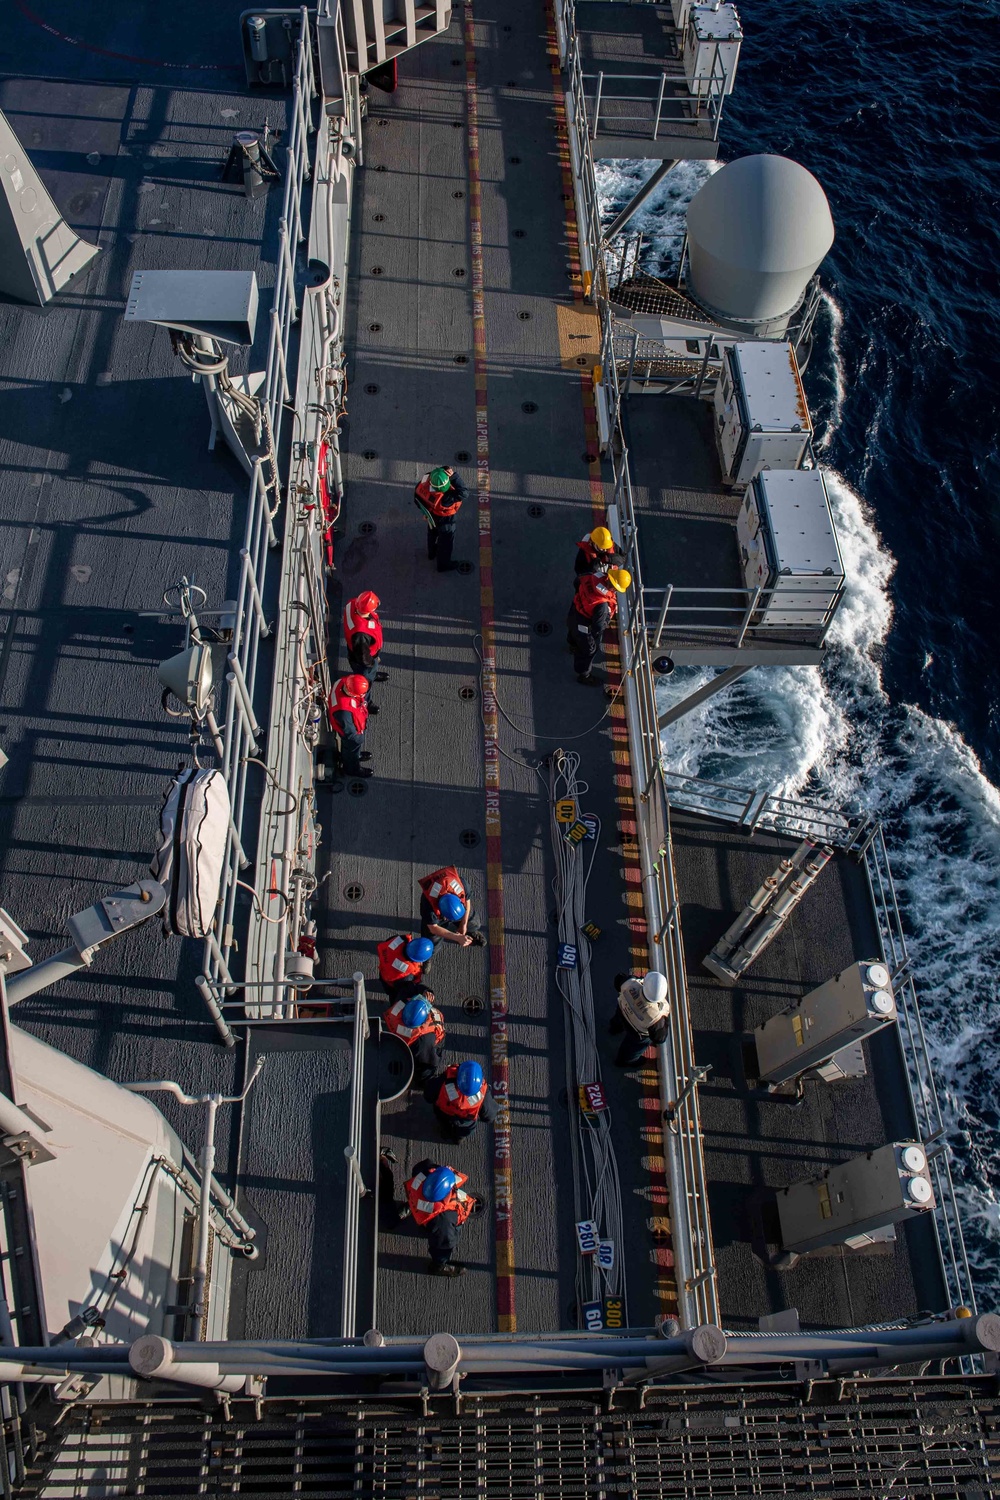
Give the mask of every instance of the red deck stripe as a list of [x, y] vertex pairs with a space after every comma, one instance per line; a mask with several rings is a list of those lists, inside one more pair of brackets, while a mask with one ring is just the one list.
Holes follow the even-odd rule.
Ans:
[[487, 357], [483, 266], [480, 156], [474, 22], [471, 0], [467, 0], [463, 13], [468, 139], [468, 166], [475, 381], [481, 632], [483, 644], [483, 695], [485, 808], [489, 933], [491, 1056], [491, 1085], [499, 1108], [494, 1128], [494, 1180], [497, 1326], [500, 1332], [516, 1332], [513, 1201], [509, 1099], [509, 1071], [500, 795], [499, 719], [496, 698], [496, 660], [493, 597], [490, 468], [487, 396]]
[[[636, 815], [624, 706], [619, 699], [611, 709], [612, 754], [616, 766], [615, 785], [619, 832], [622, 844], [632, 968], [642, 972], [648, 965], [648, 932], [641, 895], [641, 868], [636, 842]], [[552, 0], [547, 1], [547, 43], [555, 104], [558, 148], [565, 216], [570, 279], [575, 303], [584, 303], [584, 297], [567, 120]], [[587, 453], [594, 455], [588, 470], [593, 524], [606, 524], [606, 499], [600, 461], [599, 433], [592, 373], [584, 369], [580, 376]], [[655, 1291], [664, 1315], [676, 1312], [677, 1294], [672, 1269], [673, 1259], [661, 1227], [649, 1256], [658, 1269]], [[640, 1125], [661, 1109], [657, 1073], [646, 1060], [640, 1066]], [[660, 1154], [644, 1155], [650, 1177], [649, 1200], [654, 1207], [662, 1209], [669, 1206], [669, 1191], [664, 1160]], [[608, 636], [605, 646], [608, 683], [617, 687], [621, 680], [621, 662], [617, 637]]]

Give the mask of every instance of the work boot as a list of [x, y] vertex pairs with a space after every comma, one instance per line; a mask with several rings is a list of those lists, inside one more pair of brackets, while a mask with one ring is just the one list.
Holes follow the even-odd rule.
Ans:
[[369, 703], [368, 708], [368, 715], [377, 715], [380, 711], [379, 706]]
[[576, 680], [579, 684], [588, 686], [601, 687], [599, 680], [589, 674], [577, 674]]
[[452, 560], [445, 564], [438, 563], [438, 567], [437, 570], [441, 572], [448, 572], [457, 570], [461, 565], [461, 560]]
[[480, 931], [472, 934], [471, 933], [473, 946], [482, 947], [486, 945], [486, 935]]
[[373, 777], [374, 773], [373, 769], [369, 767], [361, 767], [358, 771], [351, 773], [347, 773], [352, 779], [361, 778], [369, 778]]
[[464, 1275], [466, 1270], [465, 1266], [459, 1263], [449, 1262], [443, 1263], [431, 1262], [428, 1268], [428, 1275], [454, 1277]]
[[362, 751], [359, 755], [359, 760], [364, 761], [368, 761], [372, 760], [372, 752]]
[[375, 682], [384, 682], [388, 680], [389, 674], [387, 671], [377, 671], [375, 675]]

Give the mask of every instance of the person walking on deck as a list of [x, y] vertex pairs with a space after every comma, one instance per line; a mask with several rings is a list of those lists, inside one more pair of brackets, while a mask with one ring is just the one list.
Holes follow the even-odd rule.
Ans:
[[604, 526], [595, 528], [578, 541], [574, 569], [577, 578], [590, 574], [605, 575], [613, 564], [615, 556], [614, 542], [610, 531]]
[[421, 935], [430, 938], [436, 951], [442, 940], [463, 947], [472, 945], [483, 946], [485, 939], [463, 882], [454, 867], [444, 867], [417, 881], [422, 891], [420, 903]]
[[413, 1175], [405, 1185], [408, 1204], [414, 1222], [426, 1231], [430, 1261], [427, 1274], [449, 1276], [463, 1275], [466, 1267], [451, 1260], [458, 1243], [460, 1228], [481, 1205], [480, 1200], [465, 1191], [467, 1176], [448, 1165], [439, 1164], [430, 1159], [425, 1159], [416, 1164]]
[[377, 951], [380, 979], [391, 997], [399, 985], [406, 981], [420, 981], [425, 963], [433, 956], [434, 949], [431, 939], [408, 933], [386, 939], [377, 945]]
[[441, 466], [431, 470], [422, 477], [414, 491], [415, 502], [428, 522], [427, 551], [428, 559], [436, 560], [438, 572], [451, 571], [460, 565], [452, 559], [457, 516], [466, 493], [461, 481], [452, 466]]
[[351, 673], [365, 677], [370, 687], [374, 681], [386, 681], [388, 674], [378, 669], [377, 664], [383, 645], [383, 634], [378, 612], [380, 600], [370, 589], [347, 601], [343, 614], [343, 629]]
[[666, 1039], [671, 1008], [665, 976], [656, 971], [649, 971], [642, 980], [622, 973], [616, 976], [615, 983], [618, 994], [617, 1007], [608, 1029], [611, 1034], [625, 1033], [615, 1059], [616, 1066], [629, 1067], [639, 1062], [650, 1045], [659, 1045]]
[[373, 770], [362, 766], [361, 762], [371, 760], [371, 754], [362, 748], [369, 714], [378, 711], [366, 702], [369, 686], [365, 676], [351, 674], [340, 679], [333, 685], [328, 702], [328, 717], [330, 728], [339, 737], [339, 755], [340, 767], [345, 774], [362, 778], [373, 776]]
[[625, 568], [611, 568], [606, 575], [586, 574], [580, 578], [567, 618], [567, 644], [573, 652], [577, 681], [586, 685], [599, 685], [592, 673], [594, 660], [601, 648], [604, 633], [613, 620], [617, 611], [617, 595], [625, 592], [631, 583], [631, 574]]
[[444, 1017], [434, 1004], [434, 994], [425, 986], [416, 986], [410, 981], [403, 981], [397, 989], [392, 1003], [382, 1018], [386, 1029], [402, 1039], [410, 1047], [414, 1066], [413, 1085], [422, 1087], [442, 1069], [442, 1049], [445, 1038]]
[[479, 1063], [467, 1060], [459, 1064], [450, 1066], [443, 1075], [430, 1079], [425, 1088], [425, 1098], [433, 1106], [444, 1140], [459, 1142], [471, 1134], [480, 1120], [489, 1125], [496, 1117], [497, 1107]]

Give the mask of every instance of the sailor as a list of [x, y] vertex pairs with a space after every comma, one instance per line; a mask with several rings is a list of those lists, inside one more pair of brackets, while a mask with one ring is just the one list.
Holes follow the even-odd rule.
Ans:
[[360, 777], [372, 777], [372, 769], [362, 766], [361, 762], [371, 760], [371, 753], [363, 750], [364, 736], [369, 714], [378, 710], [366, 703], [369, 687], [368, 679], [358, 674], [350, 674], [338, 680], [332, 688], [328, 702], [328, 716], [330, 727], [339, 738], [340, 744], [339, 755], [341, 768], [345, 774]]
[[631, 574], [625, 568], [610, 568], [606, 575], [586, 574], [580, 578], [567, 618], [568, 635], [567, 642], [574, 655], [574, 668], [579, 683], [586, 685], [600, 685], [592, 675], [593, 662], [600, 648], [604, 632], [614, 618], [617, 610], [617, 594], [624, 593], [631, 583]]
[[376, 594], [370, 589], [347, 601], [343, 614], [343, 627], [350, 668], [353, 674], [364, 676], [370, 685], [375, 681], [386, 681], [388, 673], [377, 669], [377, 661], [383, 645], [383, 634], [378, 612], [380, 601]]
[[432, 1275], [457, 1276], [465, 1273], [465, 1267], [451, 1259], [458, 1243], [458, 1231], [468, 1218], [482, 1206], [479, 1200], [464, 1191], [467, 1175], [449, 1166], [426, 1159], [416, 1164], [413, 1175], [405, 1184], [408, 1204], [414, 1222], [427, 1231], [430, 1262], [428, 1273]]
[[443, 940], [462, 947], [473, 945], [484, 946], [485, 939], [463, 882], [454, 867], [444, 867], [418, 880], [422, 893], [420, 903], [421, 935], [430, 938], [436, 950]]
[[479, 1063], [467, 1059], [459, 1064], [449, 1066], [443, 1075], [430, 1080], [425, 1087], [425, 1097], [434, 1109], [443, 1139], [454, 1142], [461, 1141], [471, 1134], [480, 1120], [489, 1125], [496, 1117], [497, 1107]]
[[386, 939], [377, 945], [377, 951], [380, 979], [391, 997], [400, 983], [410, 980], [420, 981], [425, 963], [433, 956], [434, 949], [431, 939], [408, 933]]
[[423, 476], [414, 490], [415, 502], [428, 522], [427, 555], [433, 561], [436, 557], [438, 571], [451, 571], [460, 565], [452, 559], [457, 514], [465, 497], [465, 490], [453, 467], [440, 465]]
[[413, 1058], [414, 1070], [413, 1085], [422, 1087], [442, 1069], [442, 1049], [445, 1038], [444, 1017], [434, 1004], [434, 994], [425, 986], [416, 986], [405, 980], [396, 991], [391, 1005], [382, 1018], [385, 1028], [409, 1044]]
[[671, 1008], [665, 976], [656, 971], [649, 971], [641, 980], [633, 976], [618, 974], [614, 980], [618, 994], [618, 1004], [608, 1030], [613, 1034], [625, 1033], [615, 1060], [617, 1067], [630, 1067], [640, 1060], [650, 1045], [659, 1045], [666, 1039]]
[[575, 573], [577, 577], [590, 574], [603, 575], [607, 573], [613, 562], [615, 554], [614, 542], [610, 531], [605, 526], [595, 528], [578, 541], [575, 562]]

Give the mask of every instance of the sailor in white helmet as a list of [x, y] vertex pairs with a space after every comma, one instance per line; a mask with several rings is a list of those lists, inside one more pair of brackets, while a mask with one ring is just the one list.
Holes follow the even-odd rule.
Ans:
[[620, 973], [614, 978], [619, 1001], [608, 1030], [614, 1034], [625, 1033], [615, 1059], [616, 1066], [629, 1067], [638, 1062], [651, 1044], [658, 1045], [666, 1039], [671, 1006], [665, 977], [657, 971], [650, 971], [641, 979]]

